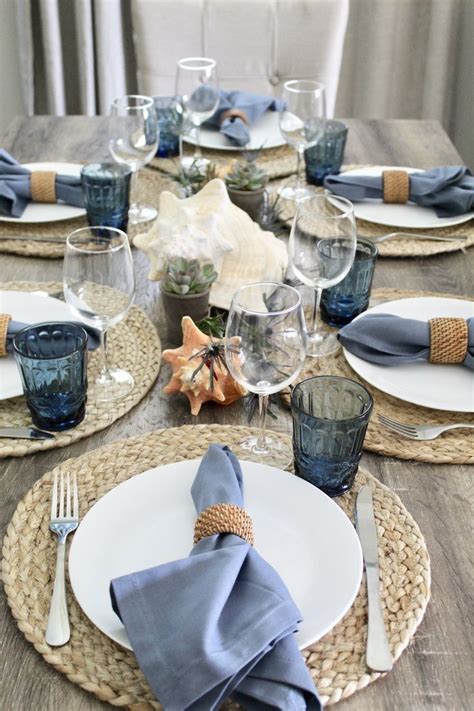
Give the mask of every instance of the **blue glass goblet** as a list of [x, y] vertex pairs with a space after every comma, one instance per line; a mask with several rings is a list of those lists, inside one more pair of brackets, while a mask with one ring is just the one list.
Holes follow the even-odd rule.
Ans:
[[130, 166], [109, 162], [88, 164], [82, 169], [81, 175], [84, 200], [88, 221], [90, 226], [112, 227], [126, 232], [128, 221], [131, 176], [132, 172]]
[[41, 429], [53, 431], [62, 431], [76, 426], [83, 420], [85, 413], [87, 386], [87, 334], [83, 328], [73, 323], [45, 323], [28, 326], [17, 333], [13, 340], [13, 350], [20, 372], [27, 404], [34, 424]]

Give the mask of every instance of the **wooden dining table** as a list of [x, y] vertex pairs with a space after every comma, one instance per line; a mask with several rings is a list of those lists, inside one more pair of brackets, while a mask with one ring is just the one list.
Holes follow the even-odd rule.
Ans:
[[[414, 517], [426, 539], [432, 566], [431, 600], [415, 638], [388, 675], [337, 705], [343, 711], [404, 711], [460, 711], [474, 708], [473, 635], [468, 616], [472, 615], [472, 531], [473, 471], [469, 466], [420, 463], [365, 453], [361, 465], [394, 490]], [[207, 404], [197, 418], [191, 417], [185, 396], [165, 396], [162, 389], [169, 376], [168, 366], [163, 365], [155, 386], [133, 410], [107, 428], [72, 445], [20, 458], [8, 458], [0, 461], [0, 519], [2, 535], [20, 499], [42, 474], [71, 457], [77, 457], [108, 443], [159, 428], [198, 423], [247, 424], [246, 411], [241, 401], [227, 408]], [[0, 624], [0, 708], [5, 711], [92, 711], [109, 706], [54, 671], [24, 638], [11, 615], [2, 588]], [[464, 162], [441, 126], [437, 121], [399, 120], [350, 120], [345, 163], [402, 166], [424, 168]], [[108, 157], [107, 119], [102, 117], [40, 117], [16, 118], [5, 131], [0, 144], [21, 162], [102, 160]], [[474, 249], [422, 258], [379, 258], [373, 286], [473, 295], [474, 253]], [[62, 281], [62, 260], [0, 254], [0, 281]], [[134, 249], [137, 290], [136, 300], [155, 324], [166, 347], [166, 333], [157, 284], [147, 279], [148, 264], [144, 255]], [[288, 412], [282, 409], [269, 427], [288, 432], [292, 424]]]

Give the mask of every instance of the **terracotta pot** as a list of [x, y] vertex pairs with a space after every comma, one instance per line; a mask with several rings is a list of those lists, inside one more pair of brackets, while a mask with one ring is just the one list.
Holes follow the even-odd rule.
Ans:
[[184, 295], [173, 294], [165, 291], [160, 287], [162, 301], [168, 328], [168, 339], [174, 344], [180, 344], [182, 340], [181, 320], [183, 316], [190, 316], [196, 324], [208, 315], [210, 289], [205, 292], [196, 294]]
[[247, 213], [255, 222], [258, 222], [259, 215], [265, 199], [265, 187], [255, 191], [238, 190], [228, 187], [227, 188], [228, 193], [232, 202]]

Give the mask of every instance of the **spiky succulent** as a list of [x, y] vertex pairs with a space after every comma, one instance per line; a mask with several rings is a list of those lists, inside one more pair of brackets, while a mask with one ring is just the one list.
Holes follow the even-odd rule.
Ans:
[[240, 161], [235, 164], [225, 178], [226, 185], [231, 189], [245, 191], [256, 191], [265, 187], [268, 181], [268, 174], [253, 161]]
[[181, 183], [189, 196], [198, 192], [209, 182], [213, 179], [217, 177], [217, 168], [216, 164], [210, 161], [206, 162], [200, 159], [194, 159], [190, 166], [185, 169], [181, 167], [180, 171], [176, 177], [177, 181]]
[[181, 257], [177, 257], [168, 261], [166, 273], [162, 281], [162, 287], [167, 293], [182, 295], [198, 294], [207, 291], [218, 276], [215, 271], [212, 263], [203, 265], [196, 259], [187, 260]]

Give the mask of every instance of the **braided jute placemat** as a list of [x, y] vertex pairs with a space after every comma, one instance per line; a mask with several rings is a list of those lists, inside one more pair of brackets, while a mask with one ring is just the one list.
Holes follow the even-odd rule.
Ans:
[[[99, 369], [99, 358], [97, 352], [88, 352], [88, 377], [89, 385], [85, 419], [77, 426], [67, 431], [55, 433], [55, 440], [38, 440], [0, 439], [0, 458], [11, 456], [21, 457], [36, 452], [65, 446], [88, 436], [109, 426], [128, 412], [143, 399], [157, 378], [161, 361], [161, 343], [155, 327], [143, 311], [138, 306], [132, 306], [126, 318], [108, 332], [108, 350], [110, 365], [114, 367], [120, 367], [132, 374], [135, 384], [129, 395], [114, 403], [97, 401], [94, 397], [93, 382]], [[22, 396], [1, 401], [0, 412], [0, 426], [20, 427], [31, 425], [31, 417], [27, 407], [25, 398]], [[62, 284], [58, 282], [9, 282], [0, 285], [0, 290], [43, 291], [53, 293], [62, 289]]]
[[[356, 374], [345, 359], [341, 349], [334, 354], [320, 358], [307, 358], [302, 371], [298, 377], [298, 381], [317, 375], [337, 375], [347, 377], [361, 383], [372, 395], [374, 402], [373, 410], [364, 442], [364, 449], [388, 456], [404, 459], [411, 459], [434, 463], [450, 463], [457, 464], [474, 463], [474, 431], [467, 429], [452, 430], [431, 441], [418, 441], [400, 437], [380, 425], [378, 421], [379, 414], [407, 424], [449, 424], [459, 422], [474, 423], [474, 414], [449, 412], [422, 407], [400, 400], [385, 393], [369, 384]], [[393, 289], [374, 289], [371, 298], [375, 302], [406, 298], [433, 296], [451, 298], [460, 298], [455, 295], [421, 291], [412, 291]], [[289, 394], [285, 393], [282, 397], [288, 407], [290, 402]], [[440, 365], [440, 378], [442, 378], [442, 365]]]
[[[77, 473], [81, 516], [100, 498], [120, 482], [152, 467], [201, 456], [212, 442], [224, 443], [234, 448], [243, 436], [257, 433], [255, 428], [214, 425], [196, 425], [161, 430], [111, 444], [77, 458], [68, 460], [40, 478], [19, 504], [8, 527], [3, 544], [3, 580], [9, 604], [20, 629], [46, 661], [78, 685], [113, 705], [140, 711], [162, 708], [153, 697], [132, 653], [120, 647], [99, 631], [86, 617], [68, 587], [68, 601], [72, 634], [68, 644], [60, 648], [50, 648], [44, 640], [55, 565], [55, 541], [48, 530], [52, 478], [55, 471]], [[424, 539], [417, 525], [396, 494], [368, 473], [359, 470], [352, 491], [335, 500], [352, 519], [357, 492], [363, 484], [370, 483], [373, 489], [375, 514], [378, 525], [382, 602], [391, 650], [396, 661], [408, 645], [423, 617], [430, 595], [430, 562]], [[367, 593], [364, 579], [352, 608], [329, 634], [303, 652], [304, 657], [325, 703], [335, 703], [372, 683], [382, 675], [368, 671], [365, 661], [365, 647], [367, 632]]]
[[[24, 224], [0, 222], [0, 235], [16, 235], [27, 238], [29, 236], [59, 237], [64, 238], [64, 243], [30, 241], [26, 240], [6, 240], [0, 239], [0, 252], [15, 254], [28, 257], [59, 258], [64, 257], [66, 237], [70, 232], [88, 225], [85, 215], [76, 219], [36, 224]], [[152, 169], [145, 169], [140, 171], [138, 182], [138, 198], [140, 202], [158, 208], [160, 193], [164, 190], [168, 190], [180, 195], [179, 185], [169, 176]], [[150, 222], [135, 226], [129, 225], [128, 233], [132, 242], [135, 234], [149, 228]]]

